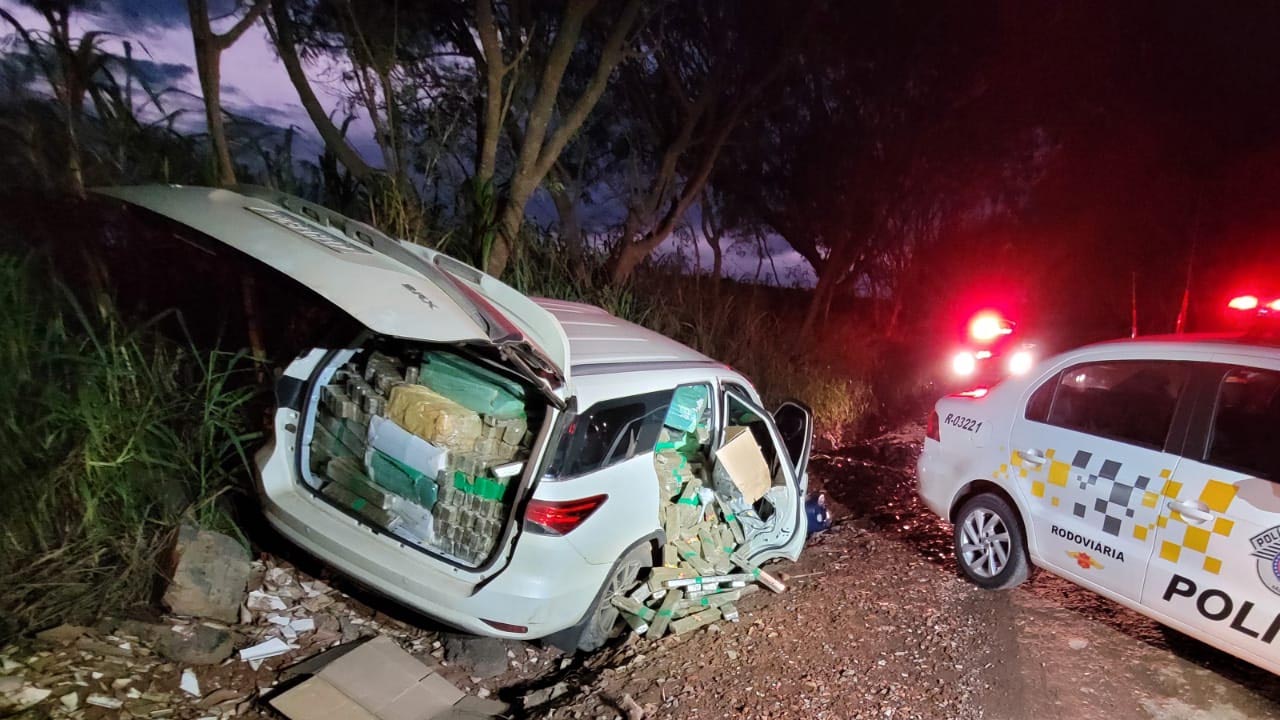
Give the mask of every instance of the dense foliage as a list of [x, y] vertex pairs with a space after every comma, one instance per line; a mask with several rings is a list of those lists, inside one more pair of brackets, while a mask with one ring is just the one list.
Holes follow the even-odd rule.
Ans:
[[0, 575], [7, 579], [0, 591], [0, 637], [60, 620], [92, 620], [98, 613], [149, 600], [157, 574], [157, 562], [175, 525], [185, 516], [208, 527], [233, 530], [222, 494], [242, 490], [247, 476], [247, 444], [259, 434], [250, 430], [243, 409], [255, 391], [239, 355], [202, 351], [166, 338], [148, 324], [126, 321], [105, 297], [93, 306], [80, 303], [43, 262], [0, 254], [0, 299], [9, 309], [0, 321], [0, 426], [0, 478]]

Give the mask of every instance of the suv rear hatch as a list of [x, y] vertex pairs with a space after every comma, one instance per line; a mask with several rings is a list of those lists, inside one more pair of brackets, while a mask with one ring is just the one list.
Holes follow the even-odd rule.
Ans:
[[505, 533], [518, 499], [536, 474], [529, 470], [529, 461], [548, 412], [536, 389], [475, 349], [454, 348], [376, 335], [364, 341], [359, 349], [334, 352], [313, 376], [303, 421], [296, 468], [303, 484], [340, 509], [393, 538], [468, 569], [485, 565]]
[[511, 515], [537, 475], [528, 458], [551, 405], [563, 409], [568, 392], [568, 342], [555, 318], [510, 287], [449, 257], [392, 239], [367, 226], [291, 196], [260, 188], [242, 188], [239, 192], [201, 188], [153, 186], [103, 189], [100, 193], [148, 210], [224, 243], [303, 284], [357, 320], [370, 331], [358, 347], [331, 350], [312, 374], [297, 453], [296, 479], [317, 496], [393, 539], [420, 549], [452, 565], [470, 568], [487, 566], [501, 539], [517, 529]]

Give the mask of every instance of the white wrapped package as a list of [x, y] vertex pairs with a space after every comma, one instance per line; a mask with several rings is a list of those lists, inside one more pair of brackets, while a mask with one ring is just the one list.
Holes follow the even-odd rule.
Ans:
[[393, 421], [379, 416], [370, 417], [368, 446], [371, 450], [376, 449], [431, 478], [435, 478], [444, 470], [448, 463], [448, 451], [425, 440], [409, 432]]

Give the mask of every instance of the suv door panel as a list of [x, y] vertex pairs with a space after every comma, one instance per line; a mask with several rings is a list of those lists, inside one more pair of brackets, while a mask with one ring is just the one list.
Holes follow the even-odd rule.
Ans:
[[[770, 559], [785, 557], [794, 560], [798, 558], [807, 536], [807, 519], [804, 505], [807, 486], [807, 476], [797, 474], [783, 437], [771, 415], [734, 389], [726, 389], [723, 393], [722, 407], [725, 418], [716, 441], [717, 448], [724, 442], [724, 434], [729, 426], [749, 421], [753, 431], [763, 427], [763, 432], [753, 432], [767, 459], [773, 457], [774, 482], [763, 499], [772, 505], [772, 516], [766, 519], [753, 518], [754, 512], [739, 512], [739, 519], [746, 534], [746, 541], [739, 551], [754, 562], [760, 563]], [[808, 412], [803, 406], [790, 405], [803, 411]]]

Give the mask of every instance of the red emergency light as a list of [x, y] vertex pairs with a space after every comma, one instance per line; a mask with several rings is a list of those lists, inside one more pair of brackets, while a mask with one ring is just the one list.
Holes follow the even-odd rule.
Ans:
[[[1249, 311], [1257, 309], [1259, 305], [1259, 301], [1257, 297], [1253, 295], [1243, 295], [1232, 298], [1228, 303], [1228, 308], [1243, 311]], [[1273, 305], [1280, 301], [1273, 301]]]
[[1012, 333], [1012, 324], [995, 311], [985, 311], [977, 314], [971, 319], [968, 329], [969, 336], [974, 340], [981, 343], [991, 343], [1001, 337]]
[[1256, 295], [1247, 294], [1234, 297], [1228, 301], [1227, 307], [1231, 310], [1263, 317], [1271, 316], [1276, 313], [1280, 313], [1280, 298], [1265, 300], [1260, 298]]

